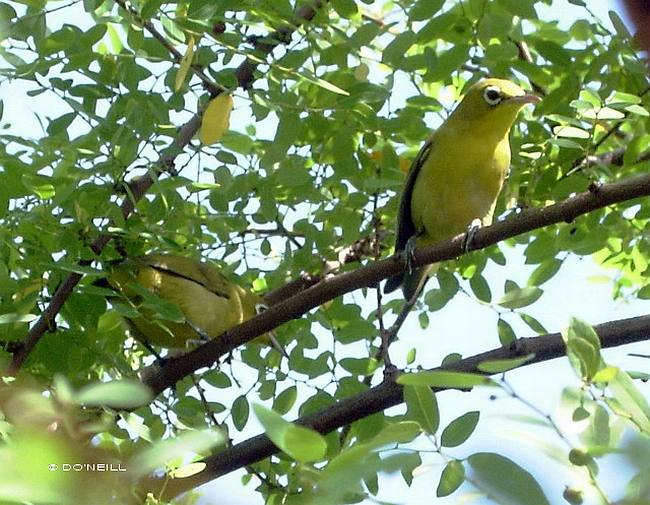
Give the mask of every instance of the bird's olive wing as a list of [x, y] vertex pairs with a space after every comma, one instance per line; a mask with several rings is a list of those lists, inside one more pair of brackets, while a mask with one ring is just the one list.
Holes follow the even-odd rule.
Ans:
[[[157, 256], [151, 255], [143, 258], [142, 261], [149, 267], [162, 273], [196, 283], [216, 295], [227, 299], [231, 296], [228, 291], [228, 282], [218, 270], [214, 267], [189, 258], [170, 256]], [[213, 275], [206, 275], [203, 265], [214, 270]]]
[[401, 199], [398, 214], [398, 221], [395, 248], [396, 252], [404, 249], [409, 238], [416, 234], [415, 226], [413, 222], [411, 208], [411, 202], [414, 184], [421, 169], [430, 153], [432, 146], [432, 139], [428, 139], [423, 145], [413, 161], [409, 170], [408, 176]]

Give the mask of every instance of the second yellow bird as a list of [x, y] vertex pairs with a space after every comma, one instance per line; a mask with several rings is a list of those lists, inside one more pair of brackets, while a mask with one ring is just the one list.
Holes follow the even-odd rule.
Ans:
[[[411, 166], [400, 203], [395, 251], [411, 254], [414, 247], [428, 245], [451, 238], [461, 233], [477, 219], [485, 226], [491, 223], [497, 198], [506, 176], [510, 162], [509, 131], [519, 111], [525, 104], [539, 102], [539, 97], [527, 93], [520, 87], [510, 81], [490, 78], [477, 83], [470, 88], [462, 101], [450, 116], [429, 138], [422, 147]], [[401, 286], [405, 299], [410, 300], [420, 292], [434, 265], [429, 265], [389, 278], [384, 290], [387, 294]]]
[[[109, 283], [118, 290], [139, 309], [140, 317], [129, 317], [130, 325], [149, 343], [169, 348], [185, 348], [188, 344], [205, 336], [213, 338], [254, 316], [265, 309], [262, 299], [254, 293], [227, 279], [218, 267], [205, 262], [181, 256], [161, 254], [151, 254], [146, 256], [129, 259], [113, 267], [108, 279]], [[146, 301], [138, 290], [137, 285], [179, 308], [184, 317], [184, 321], [155, 320], [156, 310], [146, 307]], [[256, 339], [261, 342], [270, 341], [282, 351], [271, 333]]]

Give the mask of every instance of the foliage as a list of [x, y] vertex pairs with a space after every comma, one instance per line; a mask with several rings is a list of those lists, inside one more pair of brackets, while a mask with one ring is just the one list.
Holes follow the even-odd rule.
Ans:
[[[605, 501], [597, 461], [618, 450], [638, 472], [625, 491], [629, 499], [649, 500], [647, 459], [650, 411], [634, 377], [602, 356], [599, 341], [589, 324], [574, 319], [563, 335], [577, 383], [564, 385], [563, 404], [580, 433], [569, 437], [553, 418], [518, 396], [505, 378], [463, 373], [423, 372], [403, 376], [405, 408], [376, 413], [327, 435], [285, 421], [319, 411], [368, 389], [371, 375], [381, 374], [379, 320], [402, 308], [398, 298], [382, 302], [373, 287], [332, 300], [275, 330], [291, 356], [280, 361], [278, 353], [250, 345], [235, 353], [228, 362], [185, 378], [151, 402], [120, 382], [112, 389], [94, 383], [133, 377], [152, 360], [149, 351], [128, 336], [119, 316], [96, 281], [110, 262], [156, 250], [215, 259], [260, 292], [276, 290], [305, 272], [316, 275], [349, 270], [389, 254], [404, 170], [431, 128], [443, 121], [467, 85], [486, 75], [512, 78], [545, 95], [542, 103], [512, 130], [512, 170], [496, 210], [503, 217], [523, 207], [541, 207], [585, 190], [591, 182], [607, 183], [648, 171], [650, 134], [647, 69], [617, 13], [610, 13], [612, 28], [592, 15], [586, 1], [571, 1], [579, 15], [567, 25], [553, 0], [399, 0], [382, 2], [331, 0], [301, 24], [294, 19], [297, 8], [319, 3], [283, 0], [206, 1], [18, 0], [0, 5], [1, 66], [0, 211], [0, 335], [3, 365], [71, 272], [84, 275], [22, 369], [34, 381], [27, 390], [6, 386], [0, 455], [3, 468], [18, 454], [43, 467], [48, 457], [99, 458], [98, 450], [146, 469], [177, 468], [206, 456], [225, 435], [241, 440], [256, 432], [250, 407], [282, 453], [247, 468], [268, 503], [351, 503], [379, 493], [382, 473], [400, 472], [410, 486], [414, 469], [431, 467], [431, 451], [442, 473], [433, 485], [445, 497], [466, 484], [502, 503], [546, 503], [554, 500], [530, 472], [500, 453], [463, 449], [482, 418], [473, 405], [449, 422], [442, 394], [433, 394], [431, 387], [470, 389], [483, 384], [534, 409], [527, 427], [542, 423], [564, 447], [557, 452], [550, 443], [542, 449], [582, 477], [583, 489], [566, 488], [565, 499], [577, 504], [583, 495]], [[574, 221], [539, 229], [445, 264], [415, 308], [423, 327], [457, 295], [464, 293], [495, 312], [494, 345], [508, 345], [523, 337], [522, 324], [536, 335], [548, 332], [529, 312], [569, 257], [588, 256], [616, 273], [612, 298], [650, 299], [648, 222], [650, 205], [635, 199], [587, 214]], [[69, 481], [10, 490], [6, 483], [26, 477], [13, 473], [0, 481], [2, 499], [65, 503], [77, 483]], [[47, 434], [50, 424], [25, 421], [25, 405], [57, 422], [117, 411], [117, 424], [105, 419], [81, 435], [68, 423], [58, 439]], [[525, 286], [507, 278], [502, 289], [486, 280], [486, 268], [506, 270], [513, 251], [534, 267]], [[202, 134], [180, 149], [173, 142], [196, 113], [207, 109], [216, 115], [204, 118]], [[119, 203], [136, 197], [130, 182], [153, 176], [154, 184], [126, 220]], [[498, 374], [525, 365], [529, 357], [483, 363], [482, 373]], [[390, 356], [411, 373], [430, 366], [413, 351], [407, 356]], [[238, 87], [237, 69], [246, 61], [259, 65], [245, 88]], [[201, 438], [169, 448], [160, 441], [192, 431]], [[345, 252], [360, 242], [369, 245], [348, 262]], [[156, 172], [162, 157], [173, 160], [173, 171]], [[106, 233], [112, 238], [99, 253], [92, 245]], [[53, 475], [33, 475], [47, 483]]]

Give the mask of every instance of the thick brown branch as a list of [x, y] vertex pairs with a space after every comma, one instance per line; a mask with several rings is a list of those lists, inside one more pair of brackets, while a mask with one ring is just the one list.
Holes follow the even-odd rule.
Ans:
[[[276, 304], [261, 314], [237, 326], [227, 333], [208, 342], [187, 354], [169, 360], [162, 366], [150, 371], [145, 382], [156, 395], [171, 386], [184, 377], [200, 368], [210, 366], [221, 357], [237, 347], [290, 320], [295, 319], [326, 302], [354, 290], [375, 285], [384, 279], [402, 272], [405, 265], [404, 258], [399, 254], [373, 263], [359, 269], [326, 279], [300, 293]], [[498, 242], [546, 226], [563, 222], [570, 222], [579, 216], [603, 207], [650, 194], [650, 173], [618, 182], [604, 185], [542, 209], [526, 209], [515, 215], [478, 231], [472, 243], [473, 249], [481, 249]], [[463, 235], [415, 251], [412, 263], [414, 267], [455, 258], [464, 254]]]
[[[323, 434], [327, 433], [403, 402], [402, 386], [390, 381], [385, 381], [379, 385], [361, 393], [345, 399], [332, 406], [296, 420], [296, 423], [310, 427]], [[271, 456], [280, 450], [264, 435], [258, 435], [205, 459], [206, 467], [202, 472], [186, 479], [172, 481], [168, 483], [164, 493], [166, 500], [194, 488], [218, 477]], [[543, 336], [519, 339], [512, 346], [499, 348], [447, 365], [434, 369], [441, 370], [486, 374], [478, 369], [478, 365], [484, 361], [521, 357], [533, 353], [534, 357], [521, 366], [526, 366], [560, 357], [565, 354], [565, 347], [560, 333], [556, 333]], [[609, 322], [594, 327], [599, 337], [603, 348], [614, 347], [634, 342], [650, 339], [650, 315]], [[160, 482], [153, 480], [146, 484], [148, 490], [160, 488]]]

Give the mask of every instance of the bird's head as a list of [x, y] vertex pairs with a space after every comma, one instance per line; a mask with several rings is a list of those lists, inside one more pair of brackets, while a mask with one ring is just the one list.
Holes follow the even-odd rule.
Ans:
[[519, 86], [511, 81], [493, 78], [482, 80], [470, 87], [465, 96], [453, 114], [458, 120], [471, 122], [479, 126], [507, 132], [514, 121], [519, 110], [526, 104], [535, 104], [541, 100], [537, 95], [527, 93]]

